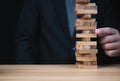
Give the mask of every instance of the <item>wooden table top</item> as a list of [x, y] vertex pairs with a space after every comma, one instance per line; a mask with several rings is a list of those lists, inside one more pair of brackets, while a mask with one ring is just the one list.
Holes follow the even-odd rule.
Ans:
[[120, 66], [118, 63], [117, 65], [101, 66], [100, 66], [96, 69], [77, 69], [73, 66], [75, 65], [0, 65], [0, 81], [120, 81]]

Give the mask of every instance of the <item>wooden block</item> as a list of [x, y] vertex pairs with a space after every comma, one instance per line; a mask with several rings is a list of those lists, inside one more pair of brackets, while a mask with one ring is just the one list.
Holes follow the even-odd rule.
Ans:
[[95, 45], [96, 47], [97, 43], [96, 41], [92, 42], [87, 42], [78, 41], [76, 42], [76, 46], [79, 45]]
[[86, 14], [90, 14], [94, 15], [97, 14], [97, 10], [77, 10], [76, 13], [76, 15]]
[[76, 34], [76, 37], [79, 38], [87, 38], [85, 37], [92, 38], [96, 38], [98, 36], [95, 34]]
[[96, 26], [98, 24], [95, 22], [76, 22], [76, 25], [83, 26]]
[[[76, 19], [76, 21], [75, 26], [77, 30], [81, 30], [94, 29], [95, 30], [97, 26], [97, 21], [96, 23], [95, 19]], [[89, 24], [86, 24], [87, 23]]]
[[99, 51], [96, 49], [82, 49], [84, 50], [78, 49], [76, 47], [76, 52], [79, 53], [83, 54], [86, 53], [84, 54], [89, 53], [95, 53], [95, 54]]
[[82, 65], [97, 65], [97, 61], [88, 62], [86, 61], [82, 63], [84, 64]]
[[92, 62], [85, 61], [84, 60], [83, 65], [92, 65]]
[[76, 21], [75, 25], [78, 26], [97, 26], [97, 22], [88, 22], [90, 21], [83, 22], [85, 21], [81, 22], [83, 21], [79, 22], [78, 20], [78, 22]]
[[97, 7], [95, 3], [90, 3], [86, 4], [76, 4], [76, 6], [75, 10], [77, 17], [78, 15], [87, 14], [91, 14], [92, 15], [97, 14]]
[[76, 61], [75, 68], [80, 69], [94, 69], [98, 68], [97, 65], [83, 65], [77, 62]]
[[76, 23], [83, 22], [96, 22], [96, 19], [92, 18], [93, 19], [83, 19], [77, 18], [76, 21]]
[[96, 53], [81, 53], [75, 52], [75, 56], [78, 57], [96, 57]]
[[92, 17], [91, 14], [85, 14], [81, 17], [85, 19], [90, 19]]
[[93, 30], [94, 29], [95, 31], [96, 27], [97, 26], [80, 26], [76, 25], [76, 30]]
[[96, 6], [96, 3], [90, 3], [84, 4], [80, 3], [76, 3], [76, 7], [79, 6], [83, 5], [84, 6]]
[[89, 3], [87, 4], [76, 4], [76, 10], [75, 8], [76, 11], [81, 10], [97, 10], [97, 7], [95, 3]]
[[[77, 61], [79, 64], [84, 65], [97, 65], [97, 60], [95, 61]], [[89, 57], [89, 56], [88, 55], [88, 57]]]
[[96, 26], [98, 24], [95, 22], [76, 22], [77, 25], [82, 26]]
[[76, 57], [76, 61], [97, 61], [97, 58], [95, 57], [82, 57], [78, 56], [80, 57]]
[[88, 50], [87, 49], [96, 49], [96, 46], [93, 48], [92, 47], [91, 45], [76, 45], [76, 49], [82, 50], [84, 49]]
[[91, 1], [89, 0], [76, 0], [76, 3], [89, 3]]
[[83, 65], [97, 65], [97, 61], [83, 61]]

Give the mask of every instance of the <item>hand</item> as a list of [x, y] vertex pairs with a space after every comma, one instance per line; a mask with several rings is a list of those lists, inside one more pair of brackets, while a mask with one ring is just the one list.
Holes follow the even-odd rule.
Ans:
[[105, 28], [99, 28], [95, 30], [97, 31], [95, 31], [98, 36], [99, 38], [100, 36], [100, 43], [102, 46], [102, 47], [104, 50], [106, 54], [107, 55], [111, 57], [113, 57], [120, 56], [120, 34], [118, 30], [113, 28], [107, 27], [103, 27]]

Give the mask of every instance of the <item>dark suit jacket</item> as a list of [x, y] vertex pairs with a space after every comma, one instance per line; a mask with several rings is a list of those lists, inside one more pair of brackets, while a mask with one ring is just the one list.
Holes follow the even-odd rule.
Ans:
[[[24, 3], [24, 5], [21, 14], [18, 24], [18, 26], [16, 34], [16, 53], [17, 63], [28, 64], [38, 63], [39, 64], [43, 63], [44, 64], [68, 64], [75, 63], [75, 53], [74, 55], [75, 49], [74, 51], [75, 43], [75, 37], [71, 37], [70, 34], [68, 27], [68, 23], [66, 14], [65, 1], [66, 0], [25, 0]], [[103, 2], [106, 0], [96, 0], [95, 2], [97, 3], [99, 12], [97, 18], [98, 23], [98, 27], [106, 26], [110, 26], [115, 27], [114, 25], [116, 25], [114, 21], [115, 21], [114, 16], [111, 12], [109, 7]], [[98, 61], [99, 59], [102, 61], [99, 61], [101, 63], [109, 61], [107, 60], [101, 59], [102, 58], [107, 58], [102, 50], [100, 46], [99, 49], [100, 51], [98, 55]]]

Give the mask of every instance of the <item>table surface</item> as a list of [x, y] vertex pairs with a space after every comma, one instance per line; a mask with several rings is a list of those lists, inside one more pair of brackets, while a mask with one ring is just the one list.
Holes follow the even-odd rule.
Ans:
[[104, 66], [100, 66], [96, 69], [76, 69], [74, 65], [0, 65], [0, 81], [120, 81], [120, 65], [118, 64], [114, 65]]

